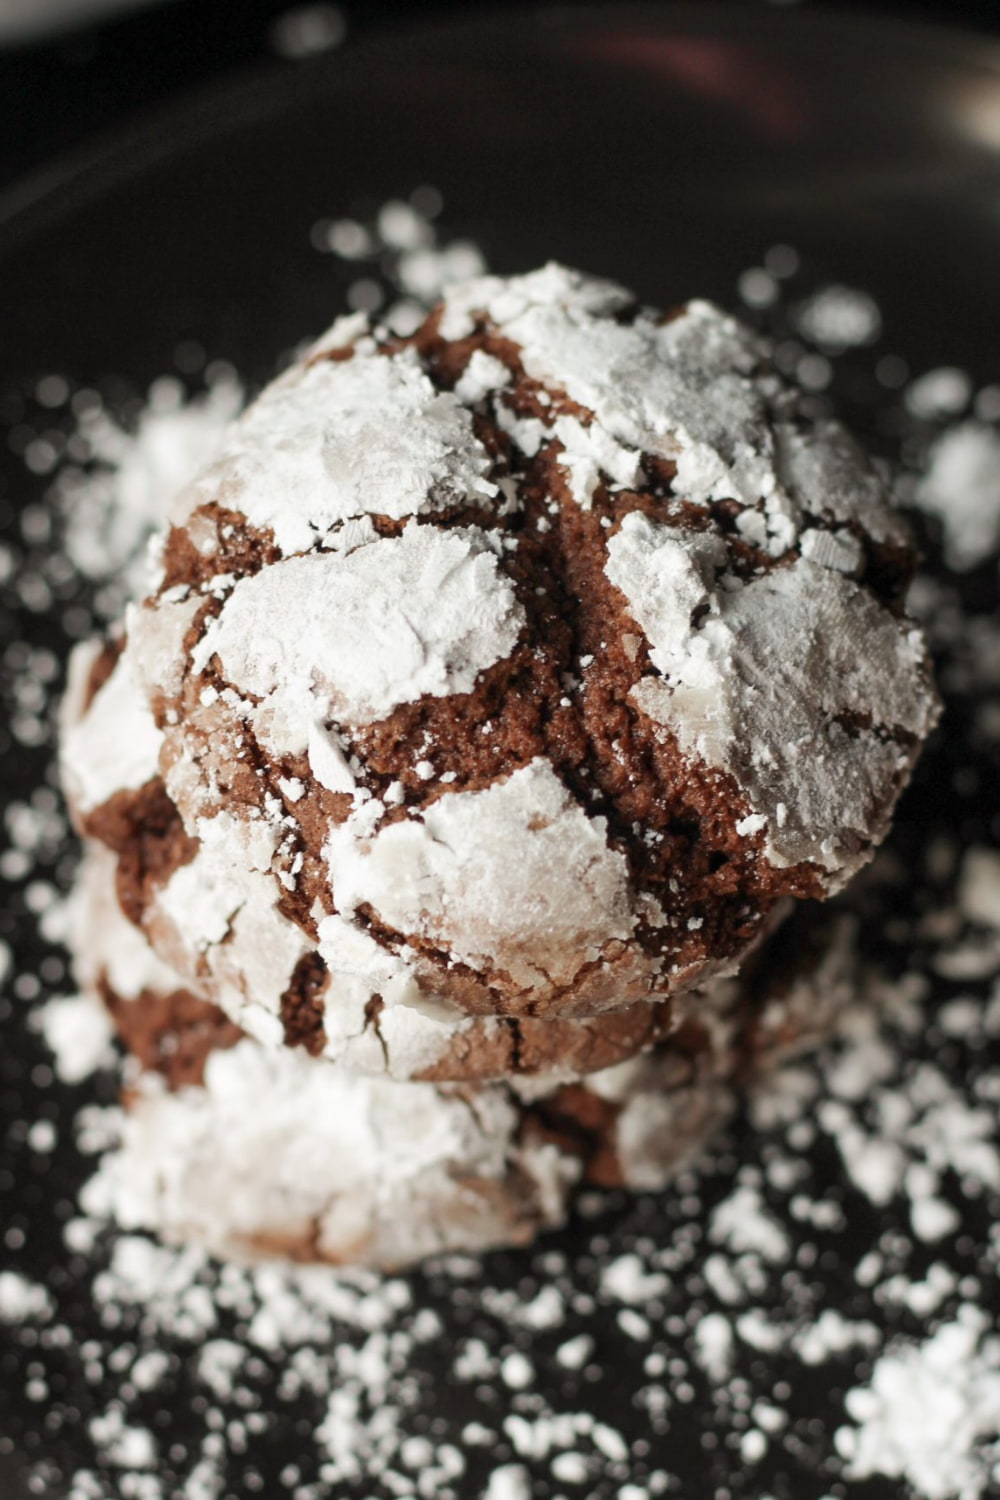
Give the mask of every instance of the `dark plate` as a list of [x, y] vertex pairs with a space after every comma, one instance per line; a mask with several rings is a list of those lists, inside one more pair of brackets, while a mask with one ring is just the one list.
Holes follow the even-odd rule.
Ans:
[[[904, 356], [914, 371], [949, 363], [967, 368], [977, 384], [1000, 377], [1000, 47], [968, 34], [874, 18], [701, 3], [515, 13], [371, 37], [342, 53], [218, 89], [153, 119], [130, 139], [59, 167], [0, 201], [0, 355], [7, 372], [5, 417], [17, 423], [17, 394], [54, 370], [85, 386], [117, 377], [126, 395], [172, 367], [177, 344], [190, 339], [259, 380], [286, 349], [339, 311], [352, 272], [310, 247], [309, 228], [322, 217], [362, 213], [425, 182], [442, 190], [448, 231], [473, 236], [497, 271], [524, 269], [552, 256], [619, 278], [662, 305], [698, 292], [732, 305], [739, 274], [779, 241], [798, 247], [807, 287], [833, 280], [865, 287], [883, 309], [883, 350]], [[601, 1413], [640, 1445], [616, 1478], [594, 1469], [587, 1494], [607, 1496], [657, 1463], [672, 1472], [686, 1495], [820, 1497], [836, 1482], [826, 1466], [852, 1365], [801, 1382], [787, 1436], [754, 1468], [741, 1464], [706, 1389], [663, 1429], [622, 1403], [642, 1383], [647, 1347], [626, 1336], [606, 1308], [592, 1315], [604, 1374], [582, 1396], [538, 1347], [539, 1388], [547, 1398]], [[0, 1103], [11, 1126], [0, 1164], [9, 1262], [53, 1287], [75, 1348], [96, 1330], [83, 1270], [68, 1266], [58, 1227], [84, 1169], [66, 1137], [77, 1098], [32, 1070], [44, 1056], [11, 1012]], [[22, 1495], [23, 1463], [47, 1457], [69, 1472], [88, 1461], [84, 1424], [105, 1402], [69, 1356], [49, 1362], [49, 1398], [40, 1405], [22, 1394], [29, 1352], [13, 1335], [4, 1354], [0, 1462], [4, 1498]], [[452, 1438], [482, 1409], [449, 1376], [448, 1347], [471, 1330], [499, 1349], [508, 1335], [467, 1297], [453, 1300], [446, 1275], [411, 1284], [443, 1317], [443, 1336], [419, 1357], [426, 1398], [414, 1408], [414, 1429]], [[958, 718], [950, 750], [940, 747], [910, 799], [901, 848], [908, 858], [937, 825], [982, 840], [997, 809], [995, 765], [960, 810], [942, 806], [947, 753], [962, 757]], [[898, 442], [872, 372], [878, 351], [838, 365], [837, 398], [887, 450]], [[641, 1236], [666, 1242], [678, 1219], [669, 1201], [614, 1206], [597, 1226], [615, 1253]], [[240, 1465], [263, 1472], [268, 1497], [284, 1494], [274, 1477], [302, 1443], [287, 1411], [232, 1469], [233, 1494], [245, 1494]], [[16, 510], [43, 489], [6, 447], [0, 455], [0, 509], [16, 532]], [[822, 1248], [822, 1296], [846, 1309], [857, 1299], [841, 1240]], [[1, 645], [19, 638], [65, 644], [54, 615], [4, 608]], [[44, 754], [7, 740], [4, 795], [23, 797], [44, 771]], [[26, 972], [38, 970], [36, 929], [15, 891], [1, 918]], [[159, 1427], [197, 1446], [200, 1422], [182, 1373]], [[63, 1122], [62, 1144], [53, 1157], [28, 1151], [18, 1122], [43, 1110]], [[512, 1253], [489, 1258], [490, 1285], [516, 1287], [546, 1274], [540, 1260]], [[592, 1229], [577, 1226], [548, 1242], [563, 1253], [579, 1289], [595, 1274], [583, 1248]], [[723, 1194], [735, 1162], [753, 1160], [759, 1143], [739, 1137], [703, 1189], [706, 1203]], [[834, 1160], [811, 1160], [811, 1192], [844, 1196]], [[500, 1454], [474, 1455], [458, 1494], [473, 1496]], [[854, 1251], [877, 1231], [870, 1206], [856, 1205], [849, 1235]], [[537, 1465], [538, 1496], [560, 1492], [545, 1463]], [[852, 1493], [887, 1496], [897, 1488], [877, 1481]], [[969, 1265], [984, 1226], [969, 1224]], [[737, 1371], [751, 1383], [762, 1376], [751, 1360]], [[66, 1493], [54, 1470], [41, 1493]], [[59, 1432], [45, 1413], [70, 1408]]]
[[495, 269], [507, 272], [554, 257], [612, 274], [661, 302], [691, 291], [731, 299], [737, 274], [775, 240], [789, 240], [834, 277], [868, 286], [883, 307], [889, 346], [905, 346], [914, 363], [995, 358], [987, 343], [1000, 306], [995, 274], [999, 46], [980, 38], [887, 20], [700, 4], [529, 12], [375, 37], [347, 52], [211, 93], [154, 120], [131, 141], [0, 201], [4, 361], [18, 373], [61, 367], [82, 377], [120, 370], [139, 378], [168, 368], [176, 339], [190, 333], [241, 364], [262, 362], [326, 318], [337, 291], [307, 239], [312, 221], [434, 182], [444, 193], [450, 223], [478, 239]]

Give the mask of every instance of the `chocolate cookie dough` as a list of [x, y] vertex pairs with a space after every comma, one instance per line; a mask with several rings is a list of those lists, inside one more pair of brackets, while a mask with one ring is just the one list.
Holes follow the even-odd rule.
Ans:
[[[358, 1035], [342, 1037], [337, 1060], [354, 1074], [429, 1081], [479, 1081], [544, 1074], [548, 1079], [572, 1078], [609, 1067], [653, 1046], [679, 1024], [672, 1001], [653, 1003], [640, 1002], [598, 1017], [547, 1021], [460, 1015], [440, 1020], [407, 1006], [388, 1010], [373, 1004]], [[242, 1035], [238, 1027], [198, 989], [158, 959], [140, 929], [125, 919], [116, 896], [116, 858], [104, 845], [89, 840], [74, 892], [73, 947], [77, 977], [82, 987], [106, 1007], [128, 1052], [146, 1068], [162, 1073], [172, 1087], [201, 1082], [209, 1052], [235, 1043]], [[302, 1021], [301, 1046], [315, 1056], [314, 1033]]]
[[[119, 904], [184, 986], [268, 1048], [286, 1043], [350, 1065], [386, 1044], [396, 1077], [450, 1077], [458, 1037], [485, 1054], [500, 1021], [545, 1026], [620, 1013], [638, 1016], [736, 968], [783, 899], [829, 895], [871, 856], [937, 712], [923, 640], [901, 608], [913, 556], [877, 476], [838, 425], [808, 421], [749, 330], [702, 301], [662, 317], [614, 285], [552, 265], [525, 277], [481, 279], [456, 288], [410, 339], [395, 338], [358, 315], [342, 320], [235, 423], [223, 454], [177, 500], [158, 544], [157, 586], [127, 614], [120, 639], [78, 661], [63, 755], [65, 781], [81, 830], [114, 853]], [[507, 1029], [496, 1071], [517, 1072], [518, 1046]], [[538, 1056], [569, 1055], [561, 1038]]]
[[[83, 1206], [91, 1213], [235, 1260], [285, 1259], [366, 1265], [395, 1270], [437, 1252], [522, 1244], [565, 1220], [582, 1185], [659, 1190], [698, 1153], [729, 1115], [742, 1088], [798, 1047], [816, 1042], [854, 993], [850, 918], [836, 917], [818, 927], [814, 915], [791, 945], [799, 959], [767, 982], [775, 967], [765, 944], [753, 978], [723, 980], [678, 998], [675, 1030], [645, 1054], [576, 1078], [564, 1063], [549, 1074], [476, 1084], [398, 1082], [363, 1076], [295, 1049], [266, 1047], [240, 1034], [217, 1008], [195, 1000], [152, 954], [132, 956], [124, 970], [104, 959], [82, 977], [94, 1002], [109, 1005], [128, 1053], [122, 1136], [84, 1192]], [[113, 989], [124, 971], [145, 985], [140, 994], [121, 995]]]

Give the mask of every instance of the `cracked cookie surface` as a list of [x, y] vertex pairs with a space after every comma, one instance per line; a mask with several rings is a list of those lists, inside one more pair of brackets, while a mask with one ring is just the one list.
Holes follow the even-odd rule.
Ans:
[[[80, 827], [115, 853], [120, 904], [182, 980], [258, 1040], [405, 1077], [471, 1076], [494, 1034], [497, 1072], [516, 1069], [526, 1028], [635, 1019], [643, 1047], [652, 1010], [739, 963], [785, 897], [821, 897], [837, 889], [872, 854], [937, 711], [922, 639], [900, 605], [913, 558], [876, 475], [837, 425], [809, 423], [750, 331], [704, 302], [667, 317], [639, 308], [620, 287], [552, 265], [525, 277], [483, 279], [455, 288], [411, 339], [395, 338], [357, 316], [342, 320], [236, 422], [222, 454], [177, 500], [159, 547], [158, 586], [125, 617], [123, 643], [82, 665], [62, 760]], [[570, 1043], [538, 1030], [550, 1062]]]
[[[195, 998], [152, 952], [137, 928], [118, 933], [111, 913], [103, 956], [75, 940], [78, 974], [92, 999], [108, 1008], [128, 1056], [120, 1139], [87, 1189], [87, 1207], [124, 1223], [237, 1260], [286, 1259], [364, 1264], [395, 1269], [442, 1250], [478, 1250], [527, 1241], [563, 1221], [582, 1185], [656, 1190], [695, 1156], [733, 1109], [739, 1091], [788, 1054], [818, 1041], [857, 990], [853, 918], [803, 909], [757, 954], [750, 973], [680, 997], [674, 1031], [645, 1053], [575, 1078], [567, 1065], [537, 1076], [474, 1083], [400, 1082], [368, 1077], [289, 1048], [269, 1049], [241, 1034], [216, 1007]], [[107, 861], [87, 873], [92, 900], [76, 919], [90, 928], [107, 893]]]

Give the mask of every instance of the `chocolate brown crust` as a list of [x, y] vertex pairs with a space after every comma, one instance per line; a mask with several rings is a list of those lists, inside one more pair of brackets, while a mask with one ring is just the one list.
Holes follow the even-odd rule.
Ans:
[[330, 977], [326, 966], [319, 954], [313, 952], [302, 956], [294, 971], [291, 982], [281, 1001], [281, 1018], [284, 1029], [286, 1043], [291, 1046], [302, 1046], [312, 1057], [322, 1054], [326, 1041], [323, 1024], [323, 996], [328, 987]]
[[145, 988], [134, 998], [122, 999], [104, 976], [98, 983], [99, 995], [110, 1015], [122, 1044], [146, 1071], [161, 1074], [170, 1090], [199, 1085], [204, 1081], [205, 1065], [212, 1052], [229, 1048], [242, 1039], [243, 1033], [215, 1006], [181, 987], [165, 993]]
[[[424, 996], [474, 1016], [501, 1018], [507, 1026], [475, 1033], [492, 1070], [536, 1071], [555, 1049], [534, 1036], [535, 1024], [596, 1015], [680, 991], [738, 962], [784, 898], [820, 899], [830, 886], [830, 866], [768, 858], [767, 817], [754, 815], [741, 762], [724, 771], [682, 748], [676, 733], [648, 713], [635, 689], [657, 676], [649, 644], [626, 596], [609, 578], [609, 545], [636, 514], [685, 535], [723, 541], [726, 579], [736, 590], [802, 561], [801, 528], [776, 547], [740, 525], [749, 507], [732, 499], [705, 500], [677, 491], [678, 467], [665, 457], [643, 452], [634, 483], [618, 486], [605, 476], [582, 504], [552, 419], [566, 416], [585, 430], [597, 421], [594, 412], [528, 374], [521, 348], [482, 315], [471, 314], [471, 333], [446, 338], [440, 309], [408, 340], [378, 335], [375, 356], [413, 355], [438, 393], [454, 390], [478, 355], [501, 364], [510, 377], [493, 402], [471, 400], [473, 429], [489, 458], [489, 482], [517, 502], [437, 504], [404, 520], [376, 513], [364, 518], [381, 538], [398, 537], [411, 526], [449, 532], [473, 526], [496, 542], [495, 567], [516, 598], [523, 624], [513, 649], [479, 672], [471, 692], [426, 693], [367, 722], [324, 721], [353, 768], [357, 799], [321, 786], [307, 755], [270, 751], [253, 728], [254, 695], [227, 677], [220, 655], [190, 659], [233, 586], [294, 555], [240, 510], [239, 484], [223, 469], [198, 492], [209, 496], [167, 534], [157, 601], [177, 591], [200, 599], [177, 660], [180, 686], [150, 695], [158, 727], [167, 736], [160, 767], [172, 787], [183, 770], [182, 819], [189, 830], [221, 809], [249, 821], [283, 809], [282, 833], [270, 869], [281, 884], [277, 907], [315, 946], [323, 916], [337, 914], [328, 853], [331, 829], [344, 825], [364, 797], [383, 806], [380, 829], [420, 816], [445, 796], [485, 792], [539, 761], [545, 764], [590, 818], [601, 820], [608, 849], [624, 863], [629, 900], [637, 897], [631, 934], [582, 957], [569, 982], [530, 983], [488, 956], [464, 963], [444, 937], [398, 928], [363, 899], [348, 911], [353, 924], [394, 956], [402, 950]], [[117, 851], [121, 907], [159, 942], [151, 909], [169, 877], [198, 853], [163, 785], [113, 797], [86, 820], [85, 831]], [[815, 506], [808, 511], [810, 532], [852, 534], [860, 560], [849, 572], [869, 601], [898, 616], [913, 553], [896, 535], [879, 542], [861, 524]], [[318, 1056], [325, 1048], [324, 1008], [337, 1005], [336, 986], [315, 950], [300, 961], [279, 1001], [285, 1040]], [[609, 1028], [596, 1054], [649, 1043], [657, 1024], [630, 1021], [614, 1039]], [[860, 859], [888, 822], [889, 803], [869, 810], [872, 836], [844, 832], [841, 849]], [[460, 1042], [423, 1077], [478, 1076], [470, 1044], [455, 1075]], [[874, 732], [864, 716], [844, 713], [833, 722], [848, 737]], [[509, 435], [524, 419], [542, 425], [536, 452]], [[308, 365], [362, 358], [347, 346], [320, 350]], [[774, 393], [772, 418], [795, 430], [794, 408]], [[917, 736], [889, 724], [878, 733], [912, 751]], [[622, 303], [610, 317], [624, 327], [640, 318], [639, 308]], [[374, 991], [364, 1020], [378, 1034], [382, 997]], [[896, 786], [907, 777], [908, 757], [900, 755]], [[590, 1043], [561, 1043], [587, 1059]], [[763, 376], [748, 354], [740, 370]]]
[[178, 809], [167, 793], [162, 779], [156, 778], [136, 791], [122, 790], [82, 820], [84, 833], [106, 845], [118, 856], [116, 888], [119, 904], [128, 920], [141, 927], [144, 915], [156, 894], [177, 870], [194, 858], [198, 849], [198, 842], [186, 833]]
[[[674, 1026], [672, 1008], [666, 1003], [658, 1005], [638, 1004], [608, 1015], [580, 1022], [488, 1020], [457, 1034], [440, 1059], [414, 1076], [430, 1083], [473, 1082], [551, 1074], [582, 1075], [611, 1067], [664, 1041]], [[118, 996], [105, 974], [98, 983], [98, 994], [112, 1018], [123, 1046], [148, 1071], [160, 1073], [172, 1090], [202, 1081], [207, 1060], [213, 1050], [234, 1045], [245, 1034], [216, 1007], [182, 986], [166, 992], [143, 989], [135, 999]], [[317, 1000], [330, 977], [313, 955], [307, 955], [298, 967], [286, 1011], [286, 1042], [317, 1057], [323, 1049], [322, 1012]], [[381, 1002], [374, 1002], [370, 1021], [377, 1028]]]
[[456, 1036], [442, 1059], [415, 1075], [422, 1081], [488, 1080], [509, 1077], [528, 1077], [553, 1073], [586, 1074], [608, 1068], [650, 1048], [669, 1035], [674, 1024], [672, 1004], [640, 1002], [600, 1016], [570, 1021], [564, 1019], [492, 1018]]
[[[727, 537], [733, 559], [749, 574], [778, 566], [767, 554], [732, 537], [731, 506], [697, 507], [669, 493], [672, 465], [650, 462], [650, 487], [644, 491], [598, 488], [589, 511], [574, 503], [559, 464], [561, 444], [547, 443], [537, 458], [520, 466], [506, 433], [479, 413], [476, 432], [497, 457], [497, 474], [516, 480], [523, 509], [501, 522], [519, 546], [500, 561], [529, 620], [523, 641], [508, 658], [483, 672], [472, 693], [419, 698], [370, 725], [342, 734], [364, 769], [362, 783], [377, 798], [401, 782], [405, 800], [386, 823], [425, 809], [445, 793], [480, 790], [544, 756], [592, 816], [606, 818], [609, 844], [626, 858], [634, 882], [657, 899], [668, 920], [660, 930], [641, 925], [637, 940], [667, 968], [681, 974], [741, 953], [782, 896], [819, 896], [822, 874], [809, 864], [777, 869], [762, 853], [762, 838], [737, 834], [735, 824], [751, 810], [733, 777], [683, 756], [674, 735], [635, 708], [628, 694], [648, 669], [648, 649], [621, 596], [605, 575], [606, 541], [631, 511]], [[217, 731], [215, 714], [200, 704], [206, 681], [220, 693], [229, 686], [214, 660], [203, 675], [190, 679], [175, 702], [155, 704], [163, 728], [171, 712], [185, 720], [202, 775], [236, 806], [261, 808], [268, 797], [286, 800], [279, 783], [295, 777], [310, 789], [292, 810], [298, 827], [285, 855], [300, 866], [294, 888], [281, 896], [281, 909], [313, 939], [315, 909], [332, 910], [323, 846], [330, 823], [346, 819], [351, 802], [316, 785], [304, 758], [271, 758], [243, 724], [238, 745]], [[167, 539], [161, 595], [180, 584], [197, 588], [219, 573], [249, 576], [278, 558], [273, 541], [235, 510], [212, 503], [198, 509], [186, 532], [173, 528]], [[375, 934], [389, 943], [405, 938], [419, 954], [425, 987], [473, 1013], [531, 1017], [560, 1008], [521, 994], [503, 973], [475, 974], [414, 934], [398, 934], [364, 911]], [[427, 331], [413, 338], [428, 371], [447, 389], [477, 349], [500, 358], [517, 376], [507, 397], [513, 410], [529, 415], [539, 411], [537, 385], [520, 371], [509, 342], [484, 331], [452, 350], [433, 335], [433, 318]], [[123, 903], [130, 915], [141, 912], [153, 887], [141, 858], [120, 874]], [[416, 774], [428, 745], [446, 747], [449, 784]], [[497, 518], [462, 506], [434, 518], [444, 528], [474, 519], [497, 529]], [[282, 1007], [292, 1037], [310, 1031], [309, 1003], [296, 1021], [294, 985]], [[218, 541], [208, 555], [193, 545], [188, 533], [203, 524]], [[209, 599], [191, 632], [194, 640], [218, 607]], [[568, 693], [566, 684], [588, 656], [594, 660]], [[375, 516], [379, 530], [392, 535], [400, 524]], [[117, 847], [92, 818], [88, 830]], [[175, 869], [193, 854], [174, 847]], [[601, 1004], [592, 991], [579, 1013]]]
[[85, 686], [81, 706], [81, 712], [86, 712], [101, 689], [111, 676], [124, 648], [124, 635], [104, 641], [92, 662]]

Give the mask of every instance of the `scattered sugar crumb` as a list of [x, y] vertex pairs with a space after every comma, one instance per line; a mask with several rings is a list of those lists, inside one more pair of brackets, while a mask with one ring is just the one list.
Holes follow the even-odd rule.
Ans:
[[838, 1452], [846, 1460], [846, 1476], [861, 1479], [876, 1475], [905, 1479], [923, 1500], [975, 1500], [992, 1492], [1000, 1470], [1000, 1345], [984, 1312], [967, 1305], [922, 1343], [909, 1341], [892, 1348], [876, 1362], [869, 1385], [849, 1389], [844, 1404], [855, 1425], [840, 1427], [834, 1436]]
[[924, 512], [937, 518], [943, 527], [945, 555], [950, 566], [960, 571], [974, 568], [1000, 550], [1000, 432], [980, 422], [964, 422], [944, 431], [931, 448], [926, 469], [914, 490], [914, 503]]
[[53, 1316], [55, 1309], [51, 1295], [44, 1287], [33, 1282], [15, 1271], [5, 1270], [0, 1273], [0, 1323], [17, 1323], [28, 1320], [47, 1320]]
[[[204, 1254], [110, 1229], [102, 1203], [84, 1189], [76, 1203], [43, 1194], [33, 1213], [0, 1226], [16, 1268], [0, 1272], [0, 1324], [14, 1356], [9, 1379], [80, 1465], [64, 1478], [28, 1457], [29, 1492], [98, 1500], [219, 1500], [231, 1493], [314, 1500], [351, 1489], [408, 1500], [532, 1500], [537, 1470], [551, 1490], [637, 1500], [720, 1487], [719, 1473], [743, 1465], [760, 1500], [788, 1489], [774, 1477], [796, 1452], [802, 1500], [820, 1500], [872, 1476], [905, 1482], [919, 1500], [984, 1500], [1000, 1476], [1000, 1347], [988, 1315], [1000, 1262], [1000, 1073], [989, 1043], [1000, 1034], [1000, 867], [993, 829], [970, 814], [926, 865], [907, 851], [879, 863], [863, 896], [867, 928], [886, 940], [861, 961], [854, 1002], [823, 1051], [785, 1066], [752, 1100], [753, 1142], [734, 1132], [668, 1195], [613, 1208], [592, 1194], [571, 1232], [512, 1257], [454, 1259], [406, 1278], [281, 1266], [219, 1266]], [[0, 548], [0, 585], [23, 621], [49, 617], [70, 563], [89, 585], [54, 613], [68, 641], [118, 613], [124, 593], [148, 566], [144, 544], [165, 493], [208, 455], [243, 399], [241, 381], [226, 367], [205, 368], [205, 390], [191, 399], [175, 376], [156, 383], [129, 419], [59, 375], [45, 376], [32, 392], [42, 414], [18, 438], [37, 501], [22, 510], [20, 533]], [[881, 316], [869, 295], [828, 285], [811, 294], [795, 247], [773, 246], [739, 279], [739, 297], [775, 330], [781, 357], [826, 403], [851, 360], [866, 360], [906, 438], [907, 500], [940, 525], [948, 567], [977, 568], [1000, 550], [996, 388], [978, 391], [967, 371], [945, 367], [914, 380], [901, 353], [873, 351]], [[19, 973], [9, 944], [0, 940], [1, 1003], [39, 1027], [7, 1149], [16, 1174], [47, 1171], [68, 1144], [99, 1153], [117, 1138], [122, 1114], [87, 1082], [72, 1113], [46, 1113], [59, 1088], [80, 1083], [111, 1058], [110, 1030], [74, 997], [61, 953], [68, 825], [54, 790], [41, 780], [34, 794], [20, 790], [5, 810], [0, 875], [18, 893], [45, 956]], [[441, 234], [437, 191], [427, 187], [367, 218], [331, 217], [312, 226], [313, 247], [356, 267], [355, 288], [393, 326], [406, 327], [447, 282], [483, 269], [479, 247]], [[943, 688], [959, 709], [976, 704], [975, 735], [946, 746], [948, 787], [995, 786], [1000, 745], [1000, 635], [988, 609], [966, 607], [953, 579], [921, 575], [913, 595], [939, 652]], [[25, 630], [2, 654], [9, 731], [43, 771], [52, 741], [60, 657]], [[191, 1441], [175, 1450], [162, 1413], [185, 1422]], [[676, 1458], [671, 1436], [684, 1423], [695, 1455]], [[262, 1492], [263, 1456], [285, 1455]], [[829, 1409], [815, 1410], [816, 1379], [831, 1393]]]
[[799, 308], [796, 321], [801, 334], [825, 350], [835, 352], [876, 342], [881, 332], [881, 314], [877, 302], [866, 292], [840, 285], [830, 285], [813, 294]]

